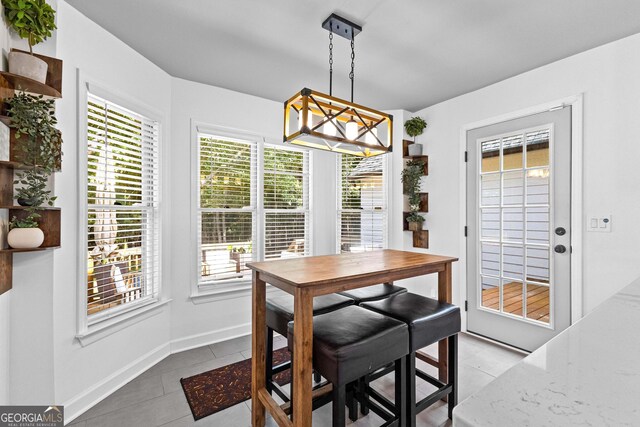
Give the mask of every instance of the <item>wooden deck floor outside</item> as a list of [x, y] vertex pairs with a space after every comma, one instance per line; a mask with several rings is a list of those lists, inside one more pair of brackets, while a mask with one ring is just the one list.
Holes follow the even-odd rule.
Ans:
[[[549, 323], [549, 287], [530, 284], [527, 287], [527, 318], [547, 323]], [[523, 295], [521, 283], [509, 283], [504, 286], [504, 312], [516, 315], [522, 316], [523, 312]], [[499, 287], [482, 290], [482, 306], [489, 308], [499, 310]]]

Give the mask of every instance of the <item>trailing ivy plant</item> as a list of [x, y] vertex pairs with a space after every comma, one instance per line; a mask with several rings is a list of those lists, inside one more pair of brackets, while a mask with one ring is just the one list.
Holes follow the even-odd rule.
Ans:
[[401, 174], [401, 180], [403, 184], [403, 193], [409, 196], [409, 204], [412, 208], [412, 210], [417, 210], [416, 206], [419, 206], [420, 200], [420, 196], [419, 192], [420, 188], [420, 181], [423, 174], [424, 162], [419, 159], [415, 159], [407, 162], [407, 163]]
[[54, 127], [57, 123], [54, 112], [54, 100], [45, 100], [42, 95], [36, 96], [24, 93], [19, 93], [9, 100], [7, 111], [11, 121], [10, 126], [15, 129], [16, 145], [15, 159], [26, 167], [17, 174], [14, 184], [19, 185], [15, 191], [15, 197], [26, 205], [29, 213], [28, 220], [34, 221], [39, 217], [38, 210], [45, 205], [52, 206], [56, 198], [47, 188], [48, 178], [60, 166], [62, 140], [60, 131]]
[[422, 118], [416, 116], [411, 118], [405, 122], [404, 126], [406, 131], [409, 136], [413, 137], [415, 143], [415, 138], [423, 133], [428, 123]]
[[1, 0], [9, 26], [22, 38], [28, 41], [30, 53], [33, 54], [33, 46], [42, 42], [52, 35], [52, 31], [56, 29], [55, 18], [55, 10], [44, 0]]

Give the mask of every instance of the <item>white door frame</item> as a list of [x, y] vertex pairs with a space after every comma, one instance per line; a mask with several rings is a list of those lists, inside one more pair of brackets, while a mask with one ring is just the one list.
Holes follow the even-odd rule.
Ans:
[[[467, 124], [461, 127], [459, 144], [460, 158], [464, 161], [467, 144], [467, 131], [551, 110], [560, 107], [572, 106], [571, 127], [571, 238], [571, 325], [583, 317], [583, 189], [583, 93], [542, 104]], [[460, 221], [463, 226], [460, 233], [459, 281], [460, 293], [462, 299], [461, 306], [467, 298], [467, 274], [466, 270], [467, 258], [466, 248], [467, 240], [464, 234], [464, 227], [466, 223], [467, 201], [466, 164], [460, 170]], [[462, 327], [466, 332], [467, 326], [466, 311], [462, 313]]]

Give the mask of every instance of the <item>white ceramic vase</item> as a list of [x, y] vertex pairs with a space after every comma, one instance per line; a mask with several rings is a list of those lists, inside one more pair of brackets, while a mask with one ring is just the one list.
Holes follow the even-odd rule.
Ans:
[[412, 144], [408, 145], [408, 152], [410, 156], [421, 156], [422, 154], [422, 145], [417, 143]]
[[8, 232], [7, 241], [9, 246], [15, 249], [30, 249], [39, 247], [44, 242], [44, 232], [39, 228], [14, 228]]
[[48, 64], [41, 59], [27, 53], [13, 51], [8, 54], [9, 70], [10, 73], [33, 79], [41, 83], [46, 83], [46, 79]]

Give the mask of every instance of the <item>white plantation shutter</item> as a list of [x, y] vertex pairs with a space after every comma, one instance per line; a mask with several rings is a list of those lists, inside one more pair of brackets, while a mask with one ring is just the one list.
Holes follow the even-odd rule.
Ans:
[[263, 160], [263, 205], [265, 218], [264, 247], [264, 259], [287, 258], [305, 256], [311, 254], [310, 229], [309, 186], [309, 155], [307, 151], [280, 148], [272, 145], [265, 145]]
[[251, 275], [245, 263], [255, 260], [254, 244], [256, 233], [256, 188], [257, 159], [256, 142], [224, 138], [200, 133], [198, 137], [199, 147], [199, 176], [198, 229], [198, 258], [200, 284], [232, 279], [241, 279]]
[[367, 158], [345, 155], [339, 155], [338, 160], [339, 179], [338, 222], [338, 251], [343, 252], [361, 252], [385, 248], [387, 239], [387, 201], [384, 176], [386, 165], [384, 156], [378, 156]]
[[97, 319], [124, 306], [141, 303], [157, 298], [159, 291], [160, 272], [159, 257], [159, 123], [153, 120], [88, 93], [87, 106], [87, 310], [90, 319]]

